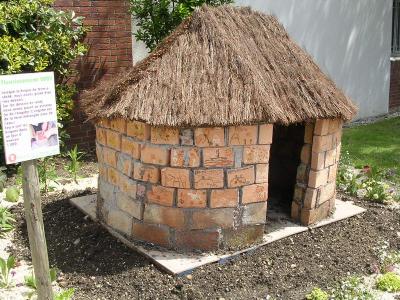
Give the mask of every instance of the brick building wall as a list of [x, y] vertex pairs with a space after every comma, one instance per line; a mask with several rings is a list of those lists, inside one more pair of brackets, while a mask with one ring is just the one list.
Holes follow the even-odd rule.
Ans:
[[[122, 0], [111, 0], [103, 1], [87, 0], [83, 1], [79, 0], [55, 0], [55, 8], [62, 10], [71, 10], [75, 11], [76, 15], [85, 17], [84, 24], [91, 27], [91, 31], [87, 35], [85, 41], [89, 46], [89, 52], [85, 57], [78, 60], [73, 66], [77, 71], [77, 76], [72, 79], [76, 84], [80, 91], [94, 86], [99, 80], [104, 78], [109, 79], [116, 75], [122, 70], [132, 65], [132, 47], [131, 24], [131, 17], [128, 11], [129, 7], [128, 1]], [[93, 125], [89, 123], [85, 123], [85, 118], [79, 106], [79, 99], [80, 95], [77, 96], [75, 109], [73, 113], [74, 121], [67, 128], [71, 138], [66, 143], [71, 146], [77, 144], [81, 148], [90, 148], [94, 145], [95, 135], [95, 131]]]
[[395, 110], [400, 108], [400, 61], [391, 61], [391, 75], [390, 82], [389, 103], [389, 110]]

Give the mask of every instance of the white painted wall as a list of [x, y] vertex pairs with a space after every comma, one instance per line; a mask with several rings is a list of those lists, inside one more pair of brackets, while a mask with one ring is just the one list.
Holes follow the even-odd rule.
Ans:
[[[236, 0], [236, 4], [242, 6], [250, 6], [254, 9], [267, 13], [276, 15], [287, 30], [290, 36], [313, 57], [318, 64], [359, 107], [359, 112], [357, 119], [382, 114], [388, 112], [390, 69], [392, 0]], [[134, 62], [138, 61], [146, 55], [146, 49], [142, 44], [133, 42], [133, 48]]]

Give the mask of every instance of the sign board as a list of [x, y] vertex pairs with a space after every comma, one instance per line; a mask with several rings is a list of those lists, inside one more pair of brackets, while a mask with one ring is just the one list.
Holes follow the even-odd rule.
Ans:
[[59, 144], [54, 79], [54, 72], [43, 72], [41, 73], [33, 73], [9, 75], [0, 76], [0, 97], [2, 124], [6, 163], [11, 164], [53, 155], [60, 153]]

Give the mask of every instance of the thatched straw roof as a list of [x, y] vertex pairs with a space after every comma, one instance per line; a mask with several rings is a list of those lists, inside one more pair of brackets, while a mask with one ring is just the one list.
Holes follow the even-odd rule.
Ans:
[[283, 27], [275, 17], [255, 12], [248, 8], [238, 8], [231, 6], [210, 7], [201, 6], [168, 37], [145, 59], [135, 65], [127, 72], [106, 83], [101, 83], [97, 88], [84, 94], [83, 107], [90, 118], [105, 117], [122, 117], [127, 119], [144, 121], [152, 125], [171, 126], [218, 126], [248, 124], [260, 122], [276, 122], [284, 124], [299, 122], [320, 118], [339, 118], [350, 120], [356, 110], [351, 102], [319, 68], [305, 52], [291, 40]]

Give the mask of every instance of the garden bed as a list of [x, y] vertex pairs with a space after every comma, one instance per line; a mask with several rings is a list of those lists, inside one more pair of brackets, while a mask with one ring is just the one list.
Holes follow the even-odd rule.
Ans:
[[[278, 299], [300, 299], [315, 286], [324, 287], [331, 286], [350, 274], [369, 274], [376, 261], [375, 247], [379, 246], [382, 241], [387, 241], [396, 249], [400, 249], [400, 210], [377, 204], [361, 202], [356, 203], [367, 208], [367, 212], [361, 217], [354, 217], [323, 228], [318, 228], [266, 246], [224, 265], [214, 264], [199, 268], [189, 277], [176, 278], [160, 271], [145, 258], [127, 247], [114, 238], [104, 229], [69, 204], [68, 199], [75, 195], [59, 193], [43, 198], [43, 210], [50, 264], [62, 272], [58, 280], [61, 287], [76, 287], [75, 299], [119, 299], [123, 298], [158, 299], [183, 299], [228, 298], [242, 299], [265, 298], [268, 294]], [[12, 252], [19, 259], [29, 260], [28, 240], [23, 217], [22, 205], [14, 209], [18, 220]]]

